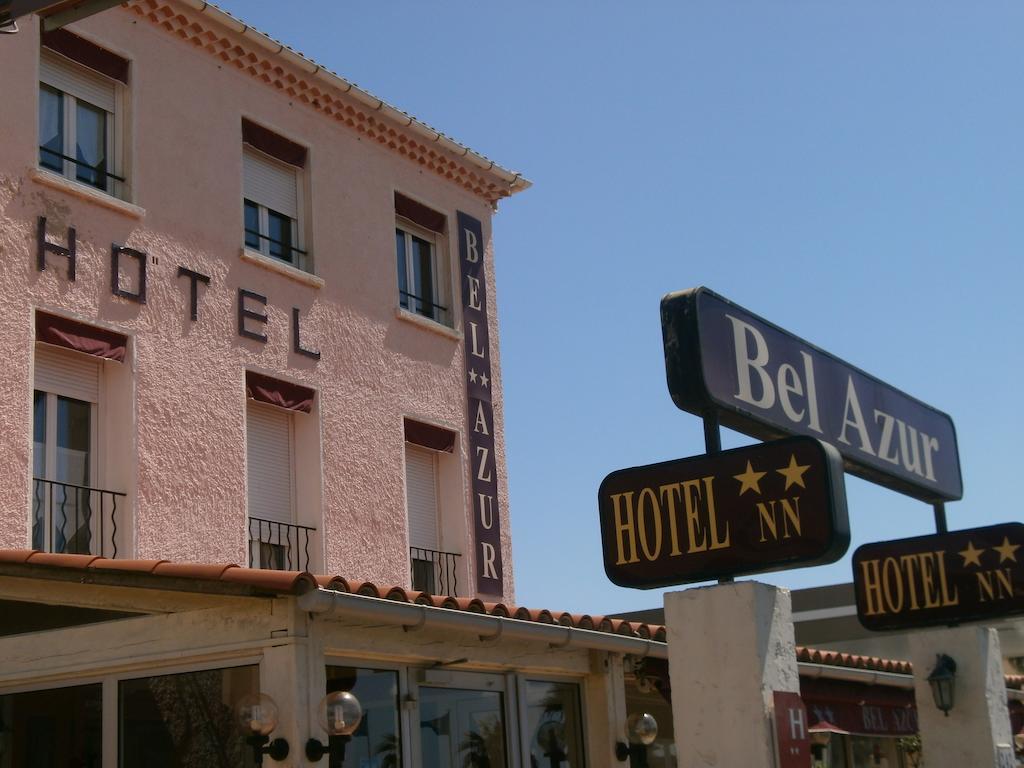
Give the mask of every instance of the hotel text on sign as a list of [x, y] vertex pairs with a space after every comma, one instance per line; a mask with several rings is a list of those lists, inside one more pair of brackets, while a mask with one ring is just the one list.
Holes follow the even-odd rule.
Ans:
[[1024, 523], [1008, 523], [999, 525], [863, 545], [853, 555], [854, 583], [858, 617], [863, 626], [869, 630], [886, 631], [998, 618], [1024, 613]]
[[909, 396], [732, 303], [704, 288], [668, 295], [662, 300], [661, 310], [668, 388], [677, 407], [700, 416], [716, 413], [724, 425], [765, 440], [788, 434], [805, 434], [834, 444], [844, 456], [847, 471], [927, 502], [951, 501], [963, 496], [955, 428], [949, 416]]
[[599, 491], [599, 509], [605, 571], [611, 581], [619, 586], [649, 588], [703, 581], [730, 576], [834, 562], [844, 554], [850, 542], [841, 459], [836, 449], [812, 438], [799, 436], [733, 450], [617, 471], [604, 478]]

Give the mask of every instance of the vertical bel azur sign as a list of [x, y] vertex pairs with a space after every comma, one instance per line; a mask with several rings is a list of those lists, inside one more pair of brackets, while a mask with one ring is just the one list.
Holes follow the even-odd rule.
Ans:
[[477, 592], [502, 595], [502, 572], [500, 522], [491, 389], [493, 384], [491, 373], [482, 228], [480, 221], [460, 211], [457, 212], [466, 377], [469, 433], [468, 445], [470, 458], [476, 549], [474, 558]]

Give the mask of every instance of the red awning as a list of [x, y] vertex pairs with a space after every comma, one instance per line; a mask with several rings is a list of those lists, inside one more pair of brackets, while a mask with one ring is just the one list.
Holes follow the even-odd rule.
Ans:
[[916, 734], [918, 730], [917, 713], [913, 690], [889, 686], [873, 685], [844, 681], [801, 677], [801, 695], [807, 708], [809, 725], [812, 730], [818, 726], [859, 735], [880, 736], [907, 736]]
[[277, 379], [250, 371], [246, 371], [246, 394], [251, 399], [283, 408], [307, 413], [311, 412], [315, 394], [314, 390], [303, 386]]
[[406, 441], [429, 449], [451, 453], [454, 449], [456, 434], [449, 430], [436, 426], [409, 419], [404, 419], [404, 432]]
[[424, 228], [434, 232], [444, 233], [447, 219], [445, 215], [405, 196], [396, 192], [394, 196], [396, 214]]
[[55, 345], [103, 358], [122, 362], [126, 356], [127, 336], [70, 319], [39, 311], [36, 311], [36, 341]]

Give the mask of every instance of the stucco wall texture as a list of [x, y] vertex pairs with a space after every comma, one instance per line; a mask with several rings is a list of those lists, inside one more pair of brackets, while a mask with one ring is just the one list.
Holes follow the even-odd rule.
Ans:
[[[463, 509], [453, 511], [466, 532], [459, 595], [473, 596], [474, 555], [462, 334], [442, 333], [398, 316], [393, 194], [397, 190], [448, 215], [448, 233], [454, 233], [456, 209], [482, 220], [485, 242], [504, 584], [503, 600], [514, 599], [507, 483], [504, 471], [503, 411], [489, 203], [287, 96], [119, 7], [71, 26], [70, 30], [131, 60], [130, 84], [125, 90], [131, 202], [145, 211], [140, 218], [37, 180], [38, 40], [28, 19], [21, 33], [0, 40], [0, 71], [5, 72], [0, 151], [0, 345], [0, 450], [7, 478], [0, 486], [0, 547], [27, 547], [30, 542], [33, 310], [47, 309], [128, 334], [133, 402], [108, 403], [116, 419], [100, 437], [100, 475], [131, 494], [125, 556], [247, 564], [245, 369], [311, 386], [318, 392], [315, 413], [294, 418], [318, 420], [321, 471], [311, 481], [323, 483], [316, 524], [321, 536], [314, 562], [323, 571], [390, 584], [409, 585], [404, 459], [403, 415], [441, 425], [459, 433]], [[308, 247], [324, 285], [318, 288], [242, 259], [242, 121], [243, 116], [309, 148], [305, 176]], [[145, 306], [111, 295], [110, 249], [113, 242], [148, 252], [148, 301]], [[67, 226], [77, 228], [77, 281], [67, 280], [62, 259], [50, 257], [46, 271], [36, 271], [35, 230], [38, 216], [46, 216], [50, 242], [65, 244]], [[239, 287], [267, 296], [267, 343], [242, 338], [236, 329]], [[189, 280], [177, 276], [179, 265], [211, 276], [209, 287], [199, 286], [199, 321], [189, 319]], [[291, 308], [301, 309], [302, 346], [322, 351], [320, 362], [292, 352]], [[450, 295], [459, 296], [457, 247], [449, 237]], [[109, 466], [120, 451], [128, 457]]]

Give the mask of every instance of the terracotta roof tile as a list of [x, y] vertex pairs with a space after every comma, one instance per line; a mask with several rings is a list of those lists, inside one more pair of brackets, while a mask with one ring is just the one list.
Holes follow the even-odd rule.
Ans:
[[196, 580], [219, 581], [227, 570], [240, 567], [234, 564], [200, 564], [164, 562], [153, 569], [154, 575]]
[[219, 581], [241, 584], [280, 593], [300, 594], [317, 588], [317, 582], [311, 574], [304, 572], [296, 572], [232, 567], [225, 570]]
[[119, 571], [132, 572], [153, 573], [158, 566], [169, 561], [163, 560], [121, 560], [105, 558], [98, 558], [88, 565], [88, 568], [107, 571]]
[[0, 550], [0, 563], [10, 563], [21, 564], [26, 562], [32, 555], [38, 553], [34, 550]]
[[28, 558], [28, 562], [33, 565], [43, 565], [55, 567], [84, 569], [99, 558], [99, 556], [75, 554], [56, 554], [50, 553], [36, 552]]
[[798, 662], [810, 663], [899, 674], [912, 674], [912, 666], [910, 662], [899, 660], [891, 660], [878, 657], [866, 656], [797, 646], [797, 658]]

